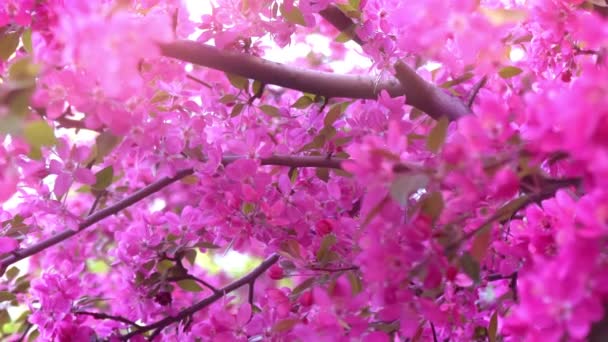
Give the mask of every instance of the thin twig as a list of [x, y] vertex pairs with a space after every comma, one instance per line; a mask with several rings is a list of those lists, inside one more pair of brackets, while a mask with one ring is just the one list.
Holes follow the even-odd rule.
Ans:
[[204, 86], [210, 89], [214, 88], [208, 83], [196, 77], [189, 74], [187, 74], [186, 77], [191, 80]]
[[149, 325], [144, 326], [137, 330], [122, 336], [121, 340], [126, 341], [135, 336], [146, 333], [148, 331], [162, 329], [172, 324], [179, 322], [212, 304], [227, 294], [245, 285], [250, 285], [269, 268], [277, 262], [279, 258], [278, 254], [273, 254], [252, 271], [248, 274], [232, 283], [222, 288], [217, 292], [197, 303], [181, 311], [175, 315], [167, 317]]
[[27, 325], [25, 329], [21, 335], [20, 335], [19, 339], [16, 340], [16, 342], [21, 342], [25, 340], [25, 338], [29, 332], [30, 330], [33, 326], [31, 323], [27, 323]]
[[124, 317], [120, 316], [111, 315], [103, 313], [94, 312], [82, 311], [77, 311], [73, 314], [79, 315], [83, 315], [90, 316], [96, 319], [107, 320], [112, 320], [131, 325], [138, 328], [142, 327], [135, 322]]
[[105, 193], [105, 191], [102, 191], [96, 196], [94, 202], [91, 207], [88, 213], [88, 216], [92, 215], [95, 211], [99, 203], [101, 198]]
[[206, 287], [213, 292], [219, 292], [220, 290], [215, 287], [204, 280], [192, 275], [188, 274], [181, 276], [169, 277], [165, 279], [168, 281], [173, 282], [177, 282], [183, 280], [190, 279], [200, 283], [201, 284]]
[[438, 342], [438, 338], [436, 332], [435, 326], [434, 326], [433, 322], [429, 321], [431, 328], [433, 336], [433, 340], [434, 342]]
[[309, 269], [314, 271], [333, 272], [340, 272], [354, 270], [359, 270], [359, 267], [357, 266], [349, 266], [334, 268], [318, 267], [312, 266], [314, 267], [309, 267]]
[[483, 76], [472, 88], [469, 96], [466, 103], [467, 107], [471, 108], [477, 95], [483, 86], [486, 84], [487, 80], [487, 76]]

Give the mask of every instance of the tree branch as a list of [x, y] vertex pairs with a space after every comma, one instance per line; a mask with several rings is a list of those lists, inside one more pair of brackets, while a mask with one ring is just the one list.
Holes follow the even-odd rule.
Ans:
[[222, 288], [217, 292], [197, 303], [181, 311], [177, 315], [167, 317], [149, 325], [147, 325], [122, 337], [122, 341], [126, 341], [133, 337], [155, 329], [159, 332], [166, 327], [174, 323], [176, 323], [190, 316], [212, 304], [227, 294], [245, 285], [252, 285], [256, 280], [260, 276], [269, 268], [278, 261], [279, 257], [277, 254], [273, 254], [252, 271], [248, 274], [232, 283]]
[[[14, 263], [26, 258], [70, 238], [85, 229], [107, 217], [115, 214], [128, 207], [153, 194], [173, 183], [189, 175], [193, 174], [193, 169], [185, 169], [177, 172], [173, 177], [165, 177], [143, 188], [113, 205], [98, 211], [86, 217], [78, 226], [78, 230], [73, 230], [69, 229], [56, 234], [51, 237], [26, 248], [14, 251], [5, 257], [0, 262], [0, 276], [2, 276], [7, 267]], [[278, 155], [260, 159], [262, 165], [274, 165], [296, 167], [323, 167], [328, 168], [341, 169], [341, 163], [345, 160], [338, 158], [329, 158], [317, 156], [282, 156]], [[235, 161], [245, 157], [239, 156], [225, 156], [222, 160], [222, 164], [227, 165]]]
[[212, 46], [192, 41], [178, 41], [159, 45], [164, 56], [174, 58], [191, 63], [238, 75], [250, 79], [254, 79], [266, 84], [271, 84], [327, 97], [335, 97], [361, 99], [377, 99], [382, 90], [386, 90], [393, 97], [405, 95], [407, 103], [425, 112], [435, 119], [445, 115], [454, 120], [469, 113], [469, 109], [458, 99], [446, 93], [437, 87], [425, 81], [404, 63], [399, 64], [399, 80], [390, 79], [377, 82], [374, 77], [359, 75], [344, 75], [306, 69], [273, 62], [248, 54], [231, 51], [222, 50]]
[[107, 320], [112, 320], [127, 324], [136, 327], [142, 327], [135, 322], [121, 316], [116, 316], [103, 313], [94, 312], [82, 311], [77, 311], [73, 314], [79, 315], [83, 315], [90, 316], [96, 319]]

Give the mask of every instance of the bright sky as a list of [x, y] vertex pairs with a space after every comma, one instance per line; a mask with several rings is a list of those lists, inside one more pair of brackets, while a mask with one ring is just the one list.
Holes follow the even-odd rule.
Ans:
[[[314, 52], [322, 54], [326, 56], [331, 56], [331, 51], [329, 45], [334, 36], [329, 38], [318, 34], [312, 34], [307, 39], [308, 44], [302, 43], [288, 45], [286, 48], [280, 48], [270, 40], [266, 40], [264, 44], [273, 47], [267, 51], [263, 58], [276, 62], [283, 63], [287, 63], [296, 59], [307, 56], [311, 51], [310, 46], [314, 46]], [[348, 50], [344, 61], [334, 61], [329, 64], [336, 73], [348, 73], [354, 65], [363, 68], [367, 68], [371, 66], [371, 60], [365, 57], [361, 53], [361, 49], [354, 41], [346, 42], [346, 46]], [[186, 5], [190, 13], [190, 19], [194, 21], [198, 21], [202, 15], [211, 13], [212, 4], [217, 5], [213, 0], [186, 0]]]

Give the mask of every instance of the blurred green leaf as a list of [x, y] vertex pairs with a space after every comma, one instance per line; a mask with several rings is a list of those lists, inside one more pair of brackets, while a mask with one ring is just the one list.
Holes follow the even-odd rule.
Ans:
[[272, 117], [279, 117], [280, 115], [279, 109], [277, 107], [269, 105], [262, 105], [258, 107], [261, 110], [266, 114]]
[[96, 183], [91, 187], [95, 190], [100, 191], [104, 190], [112, 184], [113, 179], [114, 175], [114, 171], [112, 166], [108, 166], [103, 169], [99, 171], [95, 174], [96, 179]]
[[30, 54], [33, 54], [32, 37], [31, 38], [32, 33], [31, 28], [27, 28], [23, 33], [21, 38], [24, 49]]
[[304, 17], [298, 7], [292, 6], [290, 10], [289, 11], [287, 10], [285, 5], [281, 3], [280, 8], [280, 12], [281, 14], [287, 22], [300, 25], [305, 26], [306, 24]]
[[234, 74], [226, 73], [226, 75], [229, 80], [229, 81], [235, 88], [246, 91], [248, 90], [249, 80], [246, 78]]
[[460, 265], [465, 274], [469, 276], [475, 283], [479, 283], [480, 279], [481, 270], [480, 265], [467, 251], [460, 257]]
[[390, 187], [390, 194], [394, 200], [398, 202], [402, 206], [406, 205], [411, 195], [416, 192], [420, 189], [425, 188], [428, 184], [430, 180], [426, 174], [422, 173], [407, 173], [405, 174], [399, 174], [393, 181]]
[[429, 194], [425, 195], [421, 202], [421, 209], [423, 213], [435, 220], [439, 217], [444, 207], [444, 203], [442, 195], [440, 191], [436, 191]]
[[292, 329], [299, 321], [298, 319], [286, 319], [279, 321], [272, 327], [271, 331], [274, 333], [281, 333], [286, 332]]
[[181, 280], [177, 282], [178, 286], [184, 290], [190, 292], [199, 292], [203, 290], [198, 284], [195, 280], [189, 279], [184, 279], [186, 280]]
[[19, 44], [20, 32], [16, 31], [10, 32], [2, 31], [4, 32], [0, 32], [0, 59], [7, 61], [10, 57], [16, 50]]
[[491, 241], [491, 230], [492, 224], [488, 224], [482, 228], [475, 236], [472, 243], [470, 250], [470, 254], [480, 265], [487, 254]]
[[312, 277], [307, 279], [302, 282], [291, 291], [290, 296], [296, 296], [308, 289], [310, 288], [316, 283], [317, 279], [316, 277]]
[[322, 263], [327, 261], [328, 256], [331, 248], [337, 241], [336, 237], [332, 234], [327, 234], [329, 235], [325, 235], [316, 254], [316, 257], [318, 261]]
[[41, 147], [42, 146], [52, 146], [56, 143], [56, 139], [53, 128], [44, 120], [38, 120], [27, 123], [24, 129], [23, 133], [26, 140], [31, 146]]
[[347, 274], [347, 277], [351, 286], [352, 294], [352, 295], [356, 295], [360, 293], [363, 289], [363, 285], [361, 280], [357, 272], [353, 271], [349, 271]]
[[13, 293], [5, 291], [0, 291], [0, 302], [11, 301], [15, 299], [16, 299], [16, 297]]
[[326, 115], [324, 121], [324, 126], [331, 126], [338, 120], [350, 103], [351, 102], [342, 102], [344, 103], [339, 103], [332, 106]]
[[243, 103], [238, 103], [233, 106], [230, 116], [231, 117], [233, 118], [237, 116], [241, 113], [245, 106], [245, 104]]
[[520, 68], [513, 66], [505, 66], [499, 71], [499, 75], [504, 79], [506, 79], [511, 78], [520, 74], [523, 72]]
[[292, 107], [300, 109], [304, 109], [310, 106], [314, 102], [312, 98], [306, 95], [302, 95], [293, 105], [292, 103]]
[[488, 336], [489, 342], [496, 342], [497, 340], [497, 316], [498, 312], [495, 311], [493, 315], [491, 317], [488, 327]]
[[443, 145], [446, 139], [449, 122], [448, 118], [445, 115], [438, 120], [436, 124], [431, 130], [427, 138], [427, 148], [432, 152], [437, 153]]
[[87, 259], [86, 261], [86, 265], [89, 272], [97, 274], [106, 274], [110, 271], [110, 266], [104, 260], [100, 259]]
[[32, 62], [32, 59], [28, 57], [24, 57], [15, 61], [10, 65], [9, 70], [9, 79], [13, 81], [19, 81], [23, 82], [29, 86], [34, 86], [35, 78], [38, 74], [40, 70], [40, 66]]

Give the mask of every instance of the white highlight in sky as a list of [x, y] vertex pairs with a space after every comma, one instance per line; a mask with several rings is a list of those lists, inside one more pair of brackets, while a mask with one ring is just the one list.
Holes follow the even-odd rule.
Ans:
[[509, 57], [511, 61], [516, 62], [520, 61], [524, 59], [526, 54], [525, 52], [522, 48], [516, 47], [512, 47], [509, 53]]

